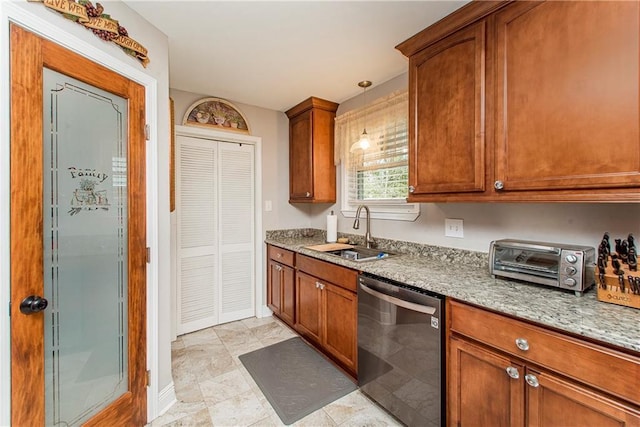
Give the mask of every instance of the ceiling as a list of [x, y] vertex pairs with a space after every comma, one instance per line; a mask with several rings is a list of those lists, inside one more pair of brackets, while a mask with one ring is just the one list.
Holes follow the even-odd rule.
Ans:
[[169, 37], [170, 88], [217, 97], [283, 112], [311, 95], [340, 103], [362, 92], [356, 83], [370, 79], [375, 86], [406, 72], [408, 61], [395, 46], [463, 5], [465, 1], [208, 1], [124, 0], [128, 5]]

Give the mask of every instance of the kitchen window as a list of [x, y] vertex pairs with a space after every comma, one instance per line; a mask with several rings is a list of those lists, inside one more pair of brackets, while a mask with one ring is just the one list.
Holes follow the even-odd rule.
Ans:
[[[364, 107], [347, 112], [336, 117], [336, 162], [341, 164], [342, 177], [341, 196], [341, 212], [347, 217], [354, 217], [357, 207], [362, 204], [368, 205], [371, 211], [372, 218], [414, 221], [419, 214], [419, 204], [406, 203], [408, 192], [408, 92], [402, 91], [377, 100]], [[368, 134], [370, 142], [369, 148], [363, 150], [357, 143], [365, 128]]]

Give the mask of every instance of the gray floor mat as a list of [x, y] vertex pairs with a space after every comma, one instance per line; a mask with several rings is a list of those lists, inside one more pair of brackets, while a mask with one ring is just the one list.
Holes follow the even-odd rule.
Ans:
[[238, 357], [258, 385], [283, 422], [288, 425], [293, 423], [329, 403], [357, 389], [356, 384], [300, 338], [296, 337], [240, 356]]

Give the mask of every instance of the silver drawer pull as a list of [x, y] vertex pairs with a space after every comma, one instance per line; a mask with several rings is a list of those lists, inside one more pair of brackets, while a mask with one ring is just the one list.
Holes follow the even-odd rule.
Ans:
[[519, 349], [523, 351], [527, 351], [529, 348], [529, 344], [527, 340], [523, 338], [517, 338], [515, 341], [516, 345]]
[[506, 368], [506, 371], [510, 377], [514, 379], [518, 379], [519, 377], [519, 372], [517, 368], [511, 366]]
[[533, 387], [539, 387], [539, 381], [535, 375], [531, 374], [527, 374], [526, 376], [525, 374], [525, 380], [527, 383], [529, 385]]
[[323, 290], [325, 286], [325, 285], [321, 283], [316, 281], [315, 285], [317, 286], [315, 287], [321, 290]]

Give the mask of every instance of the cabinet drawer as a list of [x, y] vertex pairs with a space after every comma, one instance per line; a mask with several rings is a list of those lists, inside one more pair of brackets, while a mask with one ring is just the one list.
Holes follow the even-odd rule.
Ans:
[[295, 253], [291, 251], [270, 245], [268, 247], [268, 257], [273, 260], [280, 263], [293, 267], [294, 265], [294, 261]]
[[454, 301], [450, 301], [451, 331], [461, 334], [525, 360], [550, 369], [591, 386], [628, 400], [636, 404], [640, 404], [640, 395], [636, 382], [640, 375], [640, 358], [571, 337], [520, 321]]
[[355, 293], [357, 289], [357, 280], [358, 272], [356, 271], [327, 262], [303, 255], [298, 255], [296, 268], [299, 270], [305, 272], [316, 277], [340, 286]]

